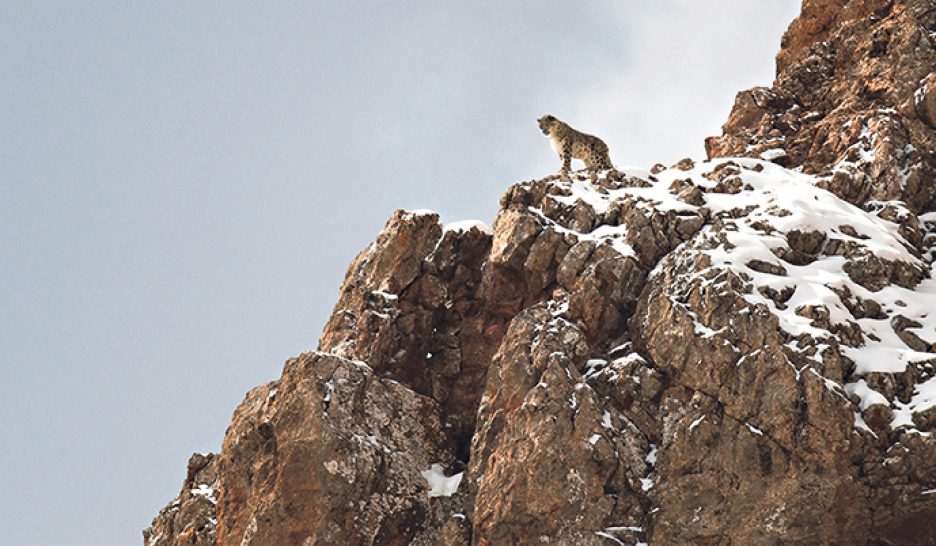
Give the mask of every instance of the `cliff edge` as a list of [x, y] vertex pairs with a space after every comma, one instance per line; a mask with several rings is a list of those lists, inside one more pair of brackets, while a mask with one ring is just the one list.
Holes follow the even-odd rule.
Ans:
[[182, 490], [144, 533], [145, 546], [387, 545], [631, 544], [936, 544], [936, 280], [933, 275], [936, 232], [936, 1], [807, 0], [784, 38], [775, 85], [741, 92], [722, 135], [706, 140], [709, 161], [548, 177], [514, 184], [503, 196], [492, 229], [477, 221], [443, 225], [431, 211], [398, 211], [350, 266], [317, 350], [287, 361], [280, 379], [251, 390], [235, 412], [220, 453], [193, 455]]

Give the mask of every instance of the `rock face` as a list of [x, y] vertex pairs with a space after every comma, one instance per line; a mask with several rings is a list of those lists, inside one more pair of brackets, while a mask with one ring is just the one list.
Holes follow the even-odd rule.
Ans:
[[217, 536], [219, 544], [257, 545], [278, 544], [325, 545], [344, 543], [363, 544], [411, 544], [430, 522], [440, 517], [441, 503], [431, 503], [419, 471], [437, 463], [449, 467], [454, 459], [442, 433], [439, 404], [390, 379], [378, 376], [366, 363], [318, 352], [305, 354], [287, 362], [281, 379], [251, 391], [236, 412], [221, 449]]
[[184, 545], [211, 546], [216, 545], [216, 514], [218, 479], [218, 457], [213, 454], [195, 454], [189, 459], [187, 476], [180, 494], [156, 516], [151, 527], [144, 532], [144, 543], [150, 546], [180, 546]]
[[936, 174], [936, 60], [936, 5], [930, 0], [804, 0], [802, 13], [792, 24], [783, 39], [783, 48], [777, 58], [777, 80], [771, 88], [754, 88], [738, 94], [723, 135], [705, 141], [709, 157], [742, 156], [762, 158], [821, 177], [819, 183], [850, 202], [860, 204], [870, 199], [885, 200], [900, 199], [915, 213], [936, 208], [936, 186], [931, 182]]
[[936, 250], [934, 158], [936, 3], [809, 0], [785, 37], [774, 87], [741, 92], [722, 136], [707, 140], [710, 161], [552, 177], [515, 184], [505, 193], [492, 230], [475, 221], [441, 226], [435, 213], [397, 211], [371, 245], [352, 262], [317, 350], [287, 361], [281, 379], [252, 390], [235, 412], [219, 455], [193, 455], [182, 491], [143, 534], [146, 546], [189, 544], [233, 546], [363, 544], [499, 546], [505, 544], [936, 544], [936, 283], [931, 272]]

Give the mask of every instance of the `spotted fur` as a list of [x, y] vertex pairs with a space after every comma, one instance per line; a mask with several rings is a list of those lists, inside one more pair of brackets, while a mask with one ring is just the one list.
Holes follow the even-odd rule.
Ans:
[[574, 130], [567, 124], [550, 115], [546, 115], [537, 120], [541, 130], [550, 140], [553, 149], [559, 156], [562, 161], [562, 172], [568, 172], [571, 168], [571, 159], [577, 159], [583, 161], [587, 169], [591, 171], [609, 169], [613, 167], [610, 159], [607, 145], [597, 137]]

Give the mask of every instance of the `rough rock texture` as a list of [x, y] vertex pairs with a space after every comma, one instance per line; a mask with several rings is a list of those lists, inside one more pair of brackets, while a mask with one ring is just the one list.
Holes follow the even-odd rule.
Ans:
[[367, 362], [378, 373], [402, 382], [418, 393], [431, 397], [443, 407], [442, 420], [459, 453], [466, 452], [473, 429], [478, 398], [484, 385], [485, 371], [493, 349], [505, 326], [504, 320], [488, 313], [481, 303], [479, 295], [483, 264], [490, 251], [492, 237], [487, 227], [474, 225], [443, 231], [436, 214], [398, 211], [389, 221], [377, 240], [358, 256], [350, 267], [341, 290], [341, 296], [320, 340], [320, 350]]
[[341, 543], [410, 544], [424, 526], [442, 517], [430, 505], [420, 471], [437, 462], [449, 467], [454, 459], [444, 443], [438, 404], [392, 380], [378, 376], [366, 364], [319, 352], [307, 353], [287, 362], [280, 380], [252, 390], [236, 412], [221, 449], [218, 544], [258, 545], [277, 544], [327, 545]]
[[848, 201], [860, 204], [870, 199], [884, 200], [901, 199], [915, 213], [936, 210], [936, 185], [931, 183], [936, 173], [936, 56], [936, 4], [931, 0], [804, 0], [802, 13], [792, 24], [783, 39], [783, 48], [777, 57], [777, 78], [772, 88], [759, 87], [738, 93], [722, 137], [712, 137], [705, 142], [709, 157], [739, 156], [760, 157], [822, 177], [821, 184]]
[[740, 93], [723, 136], [707, 140], [710, 161], [549, 177], [516, 184], [506, 191], [492, 229], [474, 221], [441, 226], [435, 213], [399, 211], [351, 265], [317, 350], [288, 361], [279, 380], [252, 390], [235, 412], [219, 455], [193, 455], [181, 494], [159, 514], [144, 536], [146, 546], [188, 544], [235, 546], [345, 544], [455, 545], [554, 544], [565, 545], [936, 544], [936, 278], [936, 185], [933, 154], [936, 149], [936, 2], [809, 0], [784, 38], [775, 86]]
[[144, 532], [144, 543], [148, 546], [181, 546], [185, 545], [212, 546], [216, 544], [216, 514], [218, 477], [218, 456], [213, 454], [193, 454], [189, 460], [187, 476], [180, 493], [171, 503], [161, 510], [149, 529]]

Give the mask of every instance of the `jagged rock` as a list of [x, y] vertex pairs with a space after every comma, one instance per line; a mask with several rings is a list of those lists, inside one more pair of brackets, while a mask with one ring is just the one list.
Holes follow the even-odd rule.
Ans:
[[350, 267], [317, 351], [288, 361], [279, 380], [252, 390], [236, 411], [219, 455], [193, 456], [183, 490], [143, 534], [146, 546], [215, 545], [412, 544], [416, 546], [530, 544], [936, 544], [936, 233], [935, 132], [936, 5], [930, 0], [808, 0], [785, 36], [774, 86], [741, 92], [721, 137], [706, 141], [711, 161], [682, 160], [672, 167], [563, 173], [510, 186], [491, 229], [475, 221], [441, 226], [435, 213], [398, 211]]
[[471, 524], [463, 514], [454, 514], [443, 526], [438, 536], [432, 546], [469, 546], [471, 543]]
[[450, 467], [454, 457], [444, 440], [438, 404], [392, 380], [379, 377], [364, 363], [322, 353], [308, 353], [287, 362], [280, 380], [252, 390], [236, 411], [225, 438], [221, 453], [218, 544], [259, 545], [280, 544], [284, 545], [379, 544], [411, 543], [425, 527], [441, 528], [443, 520], [434, 512], [426, 481], [419, 473], [438, 463]]
[[936, 129], [936, 73], [931, 73], [920, 82], [920, 86], [914, 94], [914, 102], [917, 108], [917, 111], [921, 118], [931, 127]]
[[545, 543], [600, 545], [606, 540], [596, 533], [619, 527], [639, 527], [645, 515], [639, 479], [648, 473], [645, 457], [649, 449], [646, 437], [616, 408], [613, 399], [602, 399], [583, 374], [590, 349], [584, 334], [558, 311], [538, 305], [522, 313], [514, 320], [491, 365], [488, 382], [479, 411], [479, 427], [473, 442], [469, 475], [476, 476], [473, 513], [474, 543], [480, 546]]
[[143, 532], [145, 546], [216, 546], [216, 515], [217, 493], [219, 478], [217, 455], [209, 453], [203, 454], [196, 453], [189, 458], [187, 475], [180, 493], [169, 505], [162, 509], [149, 528]]
[[807, 544], [811, 541], [861, 543], [866, 537], [860, 525], [864, 507], [851, 502], [862, 489], [839, 461], [848, 454], [852, 415], [842, 395], [824, 385], [825, 374], [841, 379], [840, 358], [826, 357], [821, 375], [803, 372], [809, 361], [790, 353], [774, 316], [764, 307], [752, 306], [744, 299], [745, 281], [729, 270], [715, 270], [690, 247], [666, 258], [661, 274], [650, 281], [635, 316], [642, 319], [632, 324], [632, 337], [640, 342], [652, 362], [660, 364], [676, 386], [668, 390], [660, 407], [670, 425], [664, 425], [657, 472], [669, 477], [653, 490], [654, 504], [661, 507], [651, 539], [653, 543], [691, 543], [708, 540], [718, 543], [753, 544], [783, 542]]
[[936, 186], [929, 182], [936, 176], [936, 133], [932, 132], [936, 101], [932, 73], [936, 60], [936, 9], [931, 0], [806, 0], [801, 15], [790, 26], [777, 59], [777, 78], [772, 88], [757, 88], [740, 92], [721, 136], [705, 140], [709, 157], [742, 156], [763, 158], [784, 157], [782, 165], [825, 177], [823, 184], [842, 198], [859, 205], [870, 199], [886, 200], [901, 199], [917, 213], [936, 209]]
[[[936, 448], [928, 434], [934, 425], [930, 387], [934, 321], [927, 298], [936, 288], [919, 256], [928, 254], [901, 236], [905, 225], [926, 226], [909, 209], [896, 213], [852, 207], [815, 185], [816, 179], [762, 161], [738, 159], [731, 165], [701, 163], [657, 172], [655, 183], [639, 171], [609, 173], [617, 182], [601, 183], [583, 175], [517, 184], [505, 196], [492, 236], [482, 227], [443, 229], [432, 214], [396, 213], [374, 244], [352, 264], [337, 308], [322, 337], [322, 350], [288, 362], [281, 380], [252, 391], [236, 412], [220, 456], [217, 544], [437, 543], [599, 544], [607, 540], [656, 543], [863, 542], [904, 535], [900, 521], [922, 529], [930, 505], [911, 501], [910, 491], [936, 487], [936, 474], [921, 459]], [[427, 469], [438, 462], [447, 477], [466, 470], [466, 485], [452, 497], [428, 497]], [[672, 195], [673, 186], [714, 190], [726, 179], [737, 179], [737, 190], [698, 208]], [[437, 240], [407, 246], [415, 235]], [[904, 465], [889, 456], [899, 444]], [[387, 282], [373, 267], [386, 268]]]
[[320, 339], [320, 350], [367, 362], [377, 372], [401, 382], [418, 393], [431, 397], [444, 407], [443, 421], [449, 434], [466, 450], [473, 428], [477, 402], [484, 384], [484, 370], [502, 330], [498, 320], [482, 309], [477, 292], [481, 284], [481, 268], [491, 250], [492, 235], [484, 225], [470, 224], [443, 230], [435, 213], [401, 211], [394, 214], [373, 244], [360, 254], [350, 266], [341, 290], [341, 297]]

